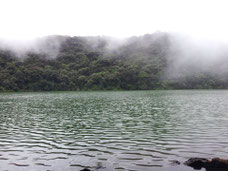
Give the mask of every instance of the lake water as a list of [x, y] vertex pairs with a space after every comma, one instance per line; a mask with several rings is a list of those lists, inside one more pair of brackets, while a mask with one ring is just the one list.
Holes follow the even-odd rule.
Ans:
[[219, 157], [228, 158], [228, 91], [224, 90], [196, 90], [192, 91], [130, 91], [84, 92], [55, 92], [33, 93], [6, 93], [0, 94], [0, 170], [19, 171], [40, 171], [44, 170], [65, 171], [76, 171], [86, 167], [104, 166], [103, 170], [111, 171], [115, 170], [120, 171], [124, 170], [139, 171], [192, 171], [193, 169], [182, 165], [178, 166], [173, 166], [171, 160], [177, 160], [182, 162], [191, 157], [204, 157], [208, 158]]

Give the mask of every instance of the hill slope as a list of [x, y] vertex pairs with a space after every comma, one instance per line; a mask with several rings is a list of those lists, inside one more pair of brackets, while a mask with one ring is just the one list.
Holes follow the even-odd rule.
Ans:
[[[128, 90], [167, 89], [184, 89], [207, 88], [228, 88], [228, 69], [226, 61], [226, 52], [215, 54], [216, 58], [204, 58], [208, 60], [202, 60], [207, 54], [200, 50], [187, 44], [189, 53], [183, 52], [182, 43], [171, 34], [158, 32], [137, 37], [132, 37], [125, 40], [117, 40], [107, 37], [81, 37], [51, 36], [47, 37], [31, 48], [27, 48], [25, 51], [21, 50], [19, 56], [16, 50], [9, 47], [2, 47], [0, 51], [0, 91], [34, 91], [79, 90], [115, 90], [119, 89]], [[220, 59], [221, 56], [221, 60], [213, 60]], [[204, 62], [210, 60], [210, 62]]]

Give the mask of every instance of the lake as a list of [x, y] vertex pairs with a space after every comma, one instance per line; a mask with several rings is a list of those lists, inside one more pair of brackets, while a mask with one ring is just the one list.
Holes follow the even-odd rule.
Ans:
[[82, 169], [86, 167], [93, 167], [100, 166], [105, 167], [101, 170], [114, 171], [123, 171], [127, 170], [136, 171], [191, 171], [194, 169], [182, 165], [174, 166], [170, 160], [177, 160], [183, 162], [192, 157], [202, 157], [211, 158], [215, 157], [228, 158], [228, 91], [224, 90], [171, 90], [169, 91], [108, 91], [86, 92], [71, 92], [5, 93], [0, 94], [0, 170], [19, 171], [39, 171], [43, 170], [68, 171], [73, 171]]

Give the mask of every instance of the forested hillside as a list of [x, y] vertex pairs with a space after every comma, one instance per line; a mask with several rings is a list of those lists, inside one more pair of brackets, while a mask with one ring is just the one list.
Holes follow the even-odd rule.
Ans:
[[[37, 50], [28, 50], [19, 55], [13, 50], [9, 48], [1, 48], [0, 53], [0, 91], [36, 91], [81, 90], [137, 90], [160, 89], [184, 89], [207, 88], [228, 88], [228, 69], [224, 62], [211, 63], [204, 69], [205, 65], [197, 65], [188, 63], [179, 63], [175, 65], [176, 61], [174, 56], [178, 55], [178, 59], [182, 58], [178, 51], [174, 48], [171, 34], [158, 32], [159, 33], [149, 34], [142, 36], [129, 38], [123, 41], [115, 41], [107, 37], [78, 37], [56, 36], [51, 36], [46, 39], [44, 44]], [[215, 69], [223, 67], [222, 72], [217, 73]], [[56, 42], [59, 42], [59, 46], [56, 46]], [[198, 58], [201, 57], [199, 53]], [[195, 63], [198, 64], [197, 60]]]

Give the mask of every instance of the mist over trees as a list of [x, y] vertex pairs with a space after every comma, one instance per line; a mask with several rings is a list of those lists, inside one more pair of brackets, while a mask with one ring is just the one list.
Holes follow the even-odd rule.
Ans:
[[124, 40], [120, 40], [107, 37], [79, 37], [57, 36], [50, 36], [38, 41], [34, 44], [19, 46], [3, 45], [0, 41], [0, 91], [36, 91], [81, 90], [140, 90], [163, 89], [205, 89], [209, 88], [220, 89], [228, 88], [228, 53], [226, 45], [214, 46], [202, 44], [198, 42], [190, 42], [172, 34], [162, 32], [158, 32], [153, 34], [147, 34], [143, 36], [133, 37]]

